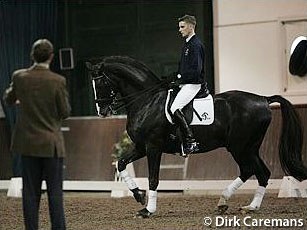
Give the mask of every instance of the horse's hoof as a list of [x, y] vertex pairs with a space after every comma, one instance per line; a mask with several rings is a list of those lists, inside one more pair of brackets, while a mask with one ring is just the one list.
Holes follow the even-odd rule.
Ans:
[[250, 206], [251, 205], [246, 205], [248, 206], [244, 206], [240, 208], [241, 213], [244, 214], [256, 212], [258, 209], [259, 211], [259, 208]]
[[220, 214], [222, 214], [226, 212], [228, 208], [227, 199], [223, 196], [221, 196], [218, 203], [217, 208], [217, 212]]
[[136, 201], [142, 204], [143, 205], [145, 205], [146, 201], [146, 190], [142, 190], [138, 189], [134, 191], [133, 190], [133, 195]]
[[220, 214], [224, 214], [228, 209], [228, 205], [221, 205], [217, 207], [217, 213]]
[[154, 214], [150, 212], [145, 208], [143, 209], [138, 211], [136, 215], [136, 218], [140, 218], [145, 219], [143, 218], [148, 218], [152, 215]]
[[227, 205], [227, 199], [223, 196], [221, 196], [217, 205], [219, 207], [220, 206]]

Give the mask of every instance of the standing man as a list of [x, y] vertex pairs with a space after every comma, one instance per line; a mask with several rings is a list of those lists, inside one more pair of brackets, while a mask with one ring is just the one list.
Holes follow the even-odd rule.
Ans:
[[63, 178], [63, 158], [65, 154], [63, 135], [61, 131], [61, 121], [69, 116], [70, 110], [65, 78], [49, 70], [49, 65], [53, 58], [53, 45], [46, 39], [39, 39], [32, 46], [31, 54], [34, 64], [29, 68], [15, 71], [12, 76], [12, 81], [9, 88], [5, 91], [4, 98], [7, 104], [12, 105], [17, 103], [20, 108], [12, 139], [12, 150], [21, 154], [22, 158], [23, 200], [23, 208], [25, 227], [26, 230], [38, 230], [39, 205], [40, 203], [42, 181], [46, 180], [49, 207], [52, 229], [65, 229], [65, 220], [63, 204], [63, 194], [62, 190]]
[[204, 47], [202, 43], [195, 33], [196, 19], [194, 16], [189, 15], [185, 15], [178, 19], [179, 27], [179, 31], [184, 39], [185, 39], [185, 43], [182, 49], [181, 59], [179, 65], [177, 78], [177, 81], [180, 85], [180, 90], [177, 95], [171, 107], [171, 111], [173, 115], [175, 124], [179, 125], [180, 129], [183, 134], [185, 139], [184, 148], [183, 150], [185, 155], [198, 151], [198, 147], [197, 143], [194, 138], [192, 131], [188, 124], [182, 111], [183, 107], [185, 106], [194, 98], [201, 88], [201, 84], [204, 83]]

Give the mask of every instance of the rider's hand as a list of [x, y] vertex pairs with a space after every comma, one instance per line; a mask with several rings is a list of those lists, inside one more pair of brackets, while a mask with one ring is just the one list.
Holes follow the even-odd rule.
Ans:
[[178, 81], [173, 81], [169, 83], [169, 88], [176, 88], [180, 85]]

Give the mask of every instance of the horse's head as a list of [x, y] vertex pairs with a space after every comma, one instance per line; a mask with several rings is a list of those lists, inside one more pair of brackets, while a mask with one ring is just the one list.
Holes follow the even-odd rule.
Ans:
[[[129, 106], [135, 103], [146, 94], [144, 93], [153, 92], [160, 88], [162, 84], [159, 78], [144, 64], [128, 57], [116, 56], [109, 56], [111, 57], [106, 57], [100, 62], [96, 64], [92, 64], [86, 61], [86, 66], [89, 71], [92, 81], [95, 97], [95, 99], [98, 115], [105, 116], [114, 113], [113, 108], [116, 101], [116, 109], [129, 105]], [[120, 99], [116, 98], [118, 92]], [[121, 106], [117, 105], [121, 103]]]
[[94, 93], [97, 112], [99, 116], [103, 116], [104, 117], [112, 114], [113, 113], [112, 104], [115, 103], [115, 99], [116, 93], [114, 90], [114, 85], [113, 85], [111, 80], [106, 74], [103, 70], [103, 63], [92, 64], [88, 62], [86, 62], [86, 66], [89, 71], [89, 74], [92, 80], [92, 84]]

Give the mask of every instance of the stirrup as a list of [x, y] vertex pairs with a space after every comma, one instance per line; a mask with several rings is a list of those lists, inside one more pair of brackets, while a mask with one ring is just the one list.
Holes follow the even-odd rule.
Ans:
[[182, 144], [181, 147], [181, 156], [186, 157], [190, 154], [198, 151], [199, 150], [198, 143], [194, 141], [195, 142], [189, 142], [185, 144]]

